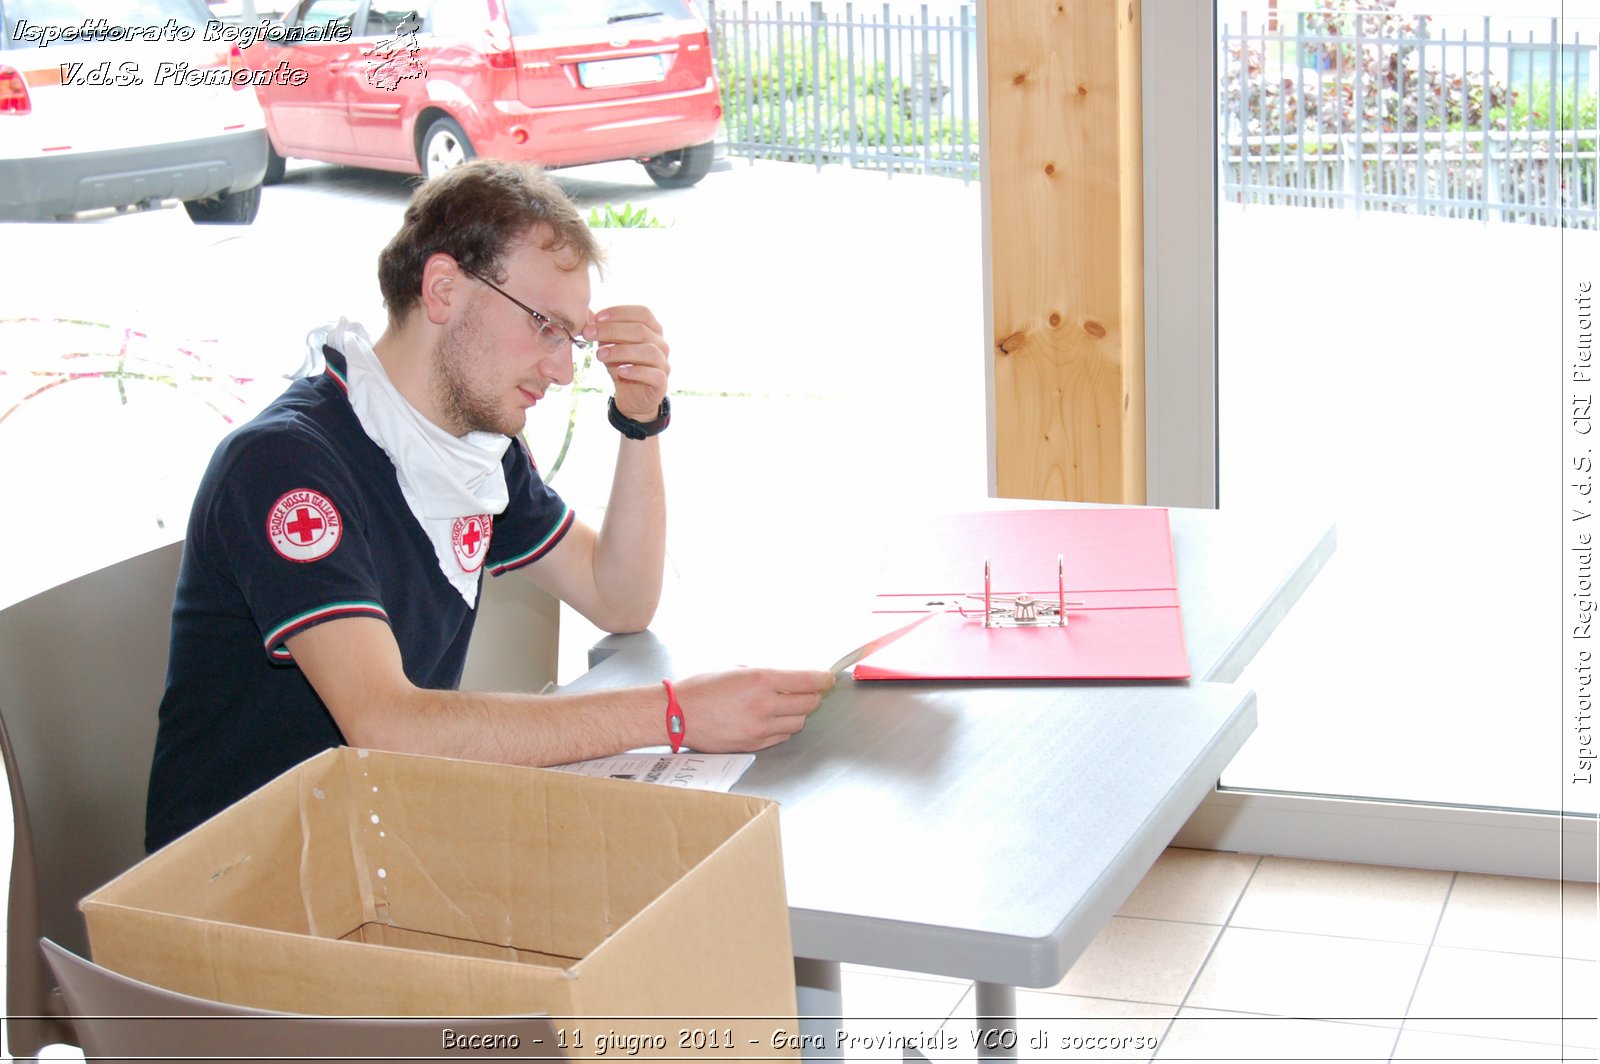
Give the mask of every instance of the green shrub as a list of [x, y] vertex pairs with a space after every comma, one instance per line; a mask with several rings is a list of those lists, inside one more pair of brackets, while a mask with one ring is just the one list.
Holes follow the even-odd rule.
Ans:
[[789, 161], [841, 161], [852, 151], [872, 150], [876, 154], [948, 160], [976, 157], [978, 121], [950, 117], [939, 106], [952, 90], [932, 77], [921, 87], [891, 71], [886, 62], [851, 61], [826, 40], [803, 28], [794, 28], [767, 40], [749, 41], [732, 32], [719, 36], [717, 62], [730, 138], [745, 146], [762, 146], [757, 155]]
[[631, 203], [625, 203], [620, 210], [613, 204], [591, 208], [587, 221], [590, 228], [664, 228], [663, 224], [651, 214], [648, 208], [643, 206], [634, 209]]

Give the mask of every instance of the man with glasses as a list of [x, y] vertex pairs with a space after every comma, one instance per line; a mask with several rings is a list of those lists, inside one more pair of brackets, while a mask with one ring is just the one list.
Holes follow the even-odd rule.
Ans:
[[[258, 417], [222, 442], [205, 474], [191, 514], [173, 614], [172, 645], [149, 796], [146, 843], [153, 850], [307, 757], [339, 744], [537, 765], [559, 764], [664, 743], [710, 752], [759, 750], [798, 732], [833, 680], [827, 672], [743, 669], [639, 687], [573, 695], [458, 691], [484, 572], [532, 579], [607, 631], [641, 630], [653, 618], [663, 578], [665, 508], [659, 436], [669, 423], [669, 347], [652, 311], [635, 305], [590, 311], [590, 272], [601, 252], [574, 206], [536, 167], [479, 159], [420, 187], [378, 265], [388, 324], [376, 341], [347, 320], [315, 332], [306, 373]], [[519, 435], [549, 386], [572, 382], [574, 348], [592, 349], [614, 384], [608, 418], [621, 434], [610, 502], [598, 529], [579, 521], [541, 479]]]

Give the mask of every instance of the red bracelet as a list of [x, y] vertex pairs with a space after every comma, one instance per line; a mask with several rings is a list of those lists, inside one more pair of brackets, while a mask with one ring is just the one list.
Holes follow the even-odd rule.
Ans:
[[663, 679], [663, 684], [667, 693], [666, 726], [672, 752], [678, 754], [684, 742], [686, 732], [685, 717], [670, 680]]

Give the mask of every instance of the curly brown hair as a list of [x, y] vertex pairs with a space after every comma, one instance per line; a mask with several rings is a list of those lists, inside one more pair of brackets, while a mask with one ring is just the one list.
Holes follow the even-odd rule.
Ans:
[[503, 283], [506, 279], [502, 263], [512, 245], [533, 231], [542, 235], [541, 249], [552, 252], [569, 251], [571, 263], [561, 263], [563, 269], [585, 269], [602, 264], [604, 254], [579, 212], [560, 188], [535, 164], [476, 158], [420, 185], [409, 201], [401, 227], [379, 256], [379, 285], [391, 323], [403, 321], [420, 301], [424, 265], [434, 253], [449, 254], [464, 270]]

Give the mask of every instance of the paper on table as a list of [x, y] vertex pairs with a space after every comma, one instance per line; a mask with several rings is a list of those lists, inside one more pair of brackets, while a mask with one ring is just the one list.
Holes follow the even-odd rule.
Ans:
[[630, 753], [551, 767], [557, 770], [595, 777], [632, 780], [680, 787], [726, 792], [738, 781], [755, 759], [753, 754], [649, 753]]

